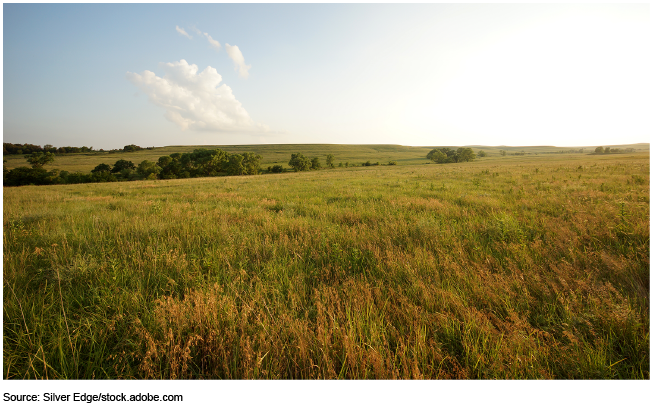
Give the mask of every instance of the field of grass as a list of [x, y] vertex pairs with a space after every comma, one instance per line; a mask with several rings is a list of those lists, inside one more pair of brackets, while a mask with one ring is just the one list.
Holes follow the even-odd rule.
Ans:
[[[309, 158], [318, 157], [324, 166], [327, 154], [334, 154], [336, 166], [340, 162], [358, 165], [366, 162], [386, 164], [390, 161], [394, 161], [399, 165], [424, 164], [428, 162], [426, 155], [433, 147], [416, 147], [396, 145], [352, 145], [330, 144], [270, 144], [264, 145], [219, 146], [219, 145], [157, 147], [151, 150], [143, 150], [135, 152], [109, 153], [95, 152], [57, 155], [53, 164], [47, 164], [46, 169], [57, 169], [72, 172], [78, 171], [88, 173], [101, 163], [112, 165], [118, 160], [123, 159], [131, 161], [136, 165], [145, 160], [157, 161], [159, 157], [176, 153], [189, 153], [198, 148], [219, 149], [232, 153], [252, 152], [262, 156], [262, 168], [274, 165], [283, 165], [286, 169], [292, 153], [301, 153]], [[480, 160], [517, 160], [517, 156], [508, 155], [503, 157], [498, 153], [504, 149], [509, 154], [525, 151], [528, 159], [546, 160], [549, 155], [571, 150], [571, 148], [545, 146], [533, 147], [507, 147], [471, 146], [475, 151], [484, 150], [488, 156]], [[5, 155], [6, 167], [10, 170], [20, 166], [29, 166], [24, 155]], [[649, 150], [650, 144], [617, 145], [622, 149], [630, 147], [644, 152]], [[585, 147], [585, 153], [594, 151], [594, 147]], [[585, 154], [571, 154], [576, 158], [581, 157]]]
[[[605, 156], [555, 155], [495, 158], [460, 164], [363, 167], [271, 175], [3, 188], [3, 375], [4, 379], [169, 378], [211, 379], [288, 378], [335, 379], [394, 378], [459, 379], [649, 379], [648, 294], [648, 192], [649, 159], [646, 154]], [[266, 156], [264, 165], [291, 153], [295, 145]], [[392, 159], [389, 151], [371, 162]]]

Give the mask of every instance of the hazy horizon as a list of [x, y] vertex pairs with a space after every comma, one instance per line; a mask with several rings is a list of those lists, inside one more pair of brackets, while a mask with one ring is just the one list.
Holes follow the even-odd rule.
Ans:
[[650, 35], [650, 4], [106, 4], [4, 4], [3, 142], [81, 146], [110, 149], [132, 144], [143, 146], [283, 144], [390, 144], [409, 146], [541, 146], [578, 147], [648, 143], [650, 124], [645, 117], [650, 109], [650, 55], [646, 52]]

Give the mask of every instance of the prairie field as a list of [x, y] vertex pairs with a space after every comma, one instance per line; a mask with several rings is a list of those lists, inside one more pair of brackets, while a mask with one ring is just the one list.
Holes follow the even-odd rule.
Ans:
[[648, 153], [637, 154], [591, 155], [576, 154], [493, 158], [468, 163], [359, 167], [267, 175], [3, 188], [3, 379], [649, 379], [649, 262]]
[[[260, 154], [263, 158], [261, 163], [263, 167], [279, 164], [286, 167], [291, 154], [298, 152], [310, 157], [318, 157], [324, 164], [327, 154], [333, 154], [336, 158], [336, 162], [359, 166], [366, 162], [386, 164], [390, 161], [394, 161], [399, 165], [415, 165], [428, 163], [426, 156], [432, 147], [420, 147], [397, 145], [298, 144], [267, 144], [263, 145], [213, 145], [191, 146], [172, 146], [158, 147], [131, 152], [121, 152], [111, 153], [98, 151], [85, 153], [57, 154], [54, 163], [48, 164], [47, 169], [57, 169], [72, 172], [79, 171], [88, 173], [101, 163], [112, 165], [118, 160], [122, 159], [134, 162], [136, 165], [145, 160], [156, 162], [162, 156], [178, 153], [189, 153], [198, 148], [219, 149], [231, 153], [242, 154], [248, 152]], [[512, 147], [472, 146], [476, 152], [483, 150], [488, 156], [482, 160], [496, 160], [500, 162], [521, 159], [511, 154], [525, 151], [527, 159], [544, 161], [556, 154], [566, 153], [576, 148], [546, 146], [530, 147]], [[7, 170], [29, 165], [25, 159], [26, 155], [5, 155]], [[615, 145], [620, 149], [633, 148], [639, 153], [649, 153], [650, 143]], [[584, 156], [581, 154], [564, 155], [565, 159], [574, 159]], [[504, 157], [499, 154], [502, 149], [510, 155]], [[585, 147], [585, 151], [593, 151], [595, 147]]]

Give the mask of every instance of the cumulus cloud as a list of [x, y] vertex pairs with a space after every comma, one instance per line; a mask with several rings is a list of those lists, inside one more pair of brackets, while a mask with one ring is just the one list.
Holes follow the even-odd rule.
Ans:
[[180, 34], [190, 39], [192, 39], [192, 36], [187, 33], [183, 28], [181, 28], [177, 25], [176, 27], [176, 31]]
[[163, 77], [159, 77], [153, 72], [146, 70], [140, 74], [127, 72], [126, 77], [142, 91], [148, 95], [150, 101], [166, 110], [165, 117], [169, 120], [179, 125], [182, 129], [203, 130], [221, 132], [263, 132], [268, 131], [268, 127], [254, 122], [250, 117], [240, 102], [236, 100], [230, 87], [221, 83], [222, 77], [215, 69], [209, 66], [198, 74], [198, 65], [190, 64], [184, 60], [171, 63], [161, 63], [160, 66], [165, 73]]
[[203, 33], [206, 37], [211, 46], [218, 51], [219, 51], [221, 47], [220, 43], [216, 40], [215, 40], [207, 33]]
[[244, 78], [248, 78], [248, 71], [251, 67], [251, 65], [246, 65], [244, 59], [243, 55], [237, 45], [231, 47], [227, 42], [225, 45], [226, 51], [235, 64], [235, 70], [238, 71], [240, 77]]

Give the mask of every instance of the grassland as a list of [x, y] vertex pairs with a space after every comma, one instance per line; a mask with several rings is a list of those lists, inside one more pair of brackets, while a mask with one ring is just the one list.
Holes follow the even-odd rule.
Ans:
[[[329, 144], [269, 144], [267, 145], [236, 145], [170, 146], [132, 152], [108, 153], [93, 152], [57, 155], [53, 164], [48, 164], [46, 168], [64, 170], [71, 172], [78, 171], [88, 173], [101, 163], [112, 165], [119, 159], [124, 159], [138, 164], [144, 160], [157, 161], [159, 157], [176, 153], [189, 153], [198, 148], [221, 149], [227, 152], [241, 154], [248, 152], [259, 154], [263, 157], [262, 166], [283, 165], [286, 169], [292, 153], [301, 153], [309, 158], [318, 157], [323, 165], [328, 154], [334, 155], [336, 165], [346, 162], [357, 165], [367, 162], [386, 164], [390, 161], [394, 161], [399, 165], [427, 164], [426, 154], [434, 147], [416, 147], [396, 145], [351, 145]], [[505, 160], [518, 160], [517, 156], [509, 155], [502, 157], [498, 151], [503, 150], [510, 154], [524, 151], [528, 159], [544, 161], [551, 155], [569, 151], [573, 148], [545, 146], [531, 147], [509, 147], [471, 146], [475, 152], [482, 150], [489, 155], [481, 160], [496, 160], [501, 163]], [[20, 166], [28, 166], [24, 155], [5, 155], [6, 167], [10, 170]], [[618, 148], [634, 148], [638, 151], [648, 152], [650, 144], [617, 145]], [[584, 147], [585, 153], [594, 151], [594, 147]], [[576, 159], [583, 154], [571, 154], [571, 159]]]
[[493, 158], [462, 164], [365, 167], [272, 175], [10, 188], [3, 188], [3, 378], [16, 378], [238, 378], [615, 379], [648, 379], [648, 251], [648, 155], [610, 156], [557, 155]]

